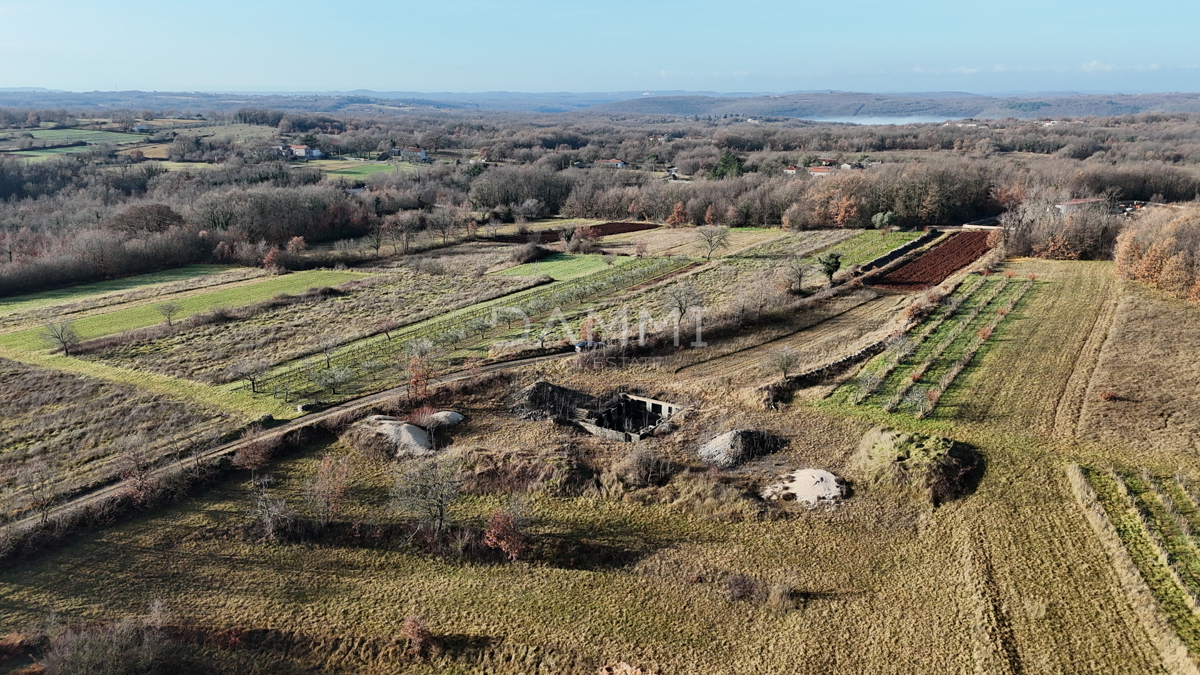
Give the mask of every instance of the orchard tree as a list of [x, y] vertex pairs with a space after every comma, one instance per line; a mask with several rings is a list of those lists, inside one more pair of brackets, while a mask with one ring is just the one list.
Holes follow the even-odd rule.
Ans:
[[705, 253], [706, 260], [711, 260], [712, 255], [717, 251], [727, 248], [730, 244], [730, 233], [729, 228], [721, 226], [704, 226], [697, 229], [697, 241], [701, 248]]

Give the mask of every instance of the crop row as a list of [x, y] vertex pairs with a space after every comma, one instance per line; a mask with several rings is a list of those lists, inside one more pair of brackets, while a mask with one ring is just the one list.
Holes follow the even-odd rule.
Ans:
[[962, 316], [941, 339], [915, 370], [908, 375], [889, 399], [882, 406], [885, 411], [894, 412], [908, 396], [912, 388], [934, 364], [937, 360], [966, 330], [970, 323], [976, 319], [982, 311], [990, 305], [1008, 285], [1008, 278], [1003, 278], [985, 293], [968, 313]]
[[865, 372], [857, 378], [856, 383], [858, 388], [852, 400], [855, 405], [860, 404], [872, 395], [888, 378], [894, 370], [913, 356], [926, 340], [948, 320], [954, 317], [961, 308], [983, 285], [986, 279], [978, 277], [968, 285], [961, 285], [949, 296], [943, 302], [938, 313], [925, 323], [924, 328], [914, 337], [901, 337], [880, 359], [880, 365]]
[[1200, 651], [1200, 614], [1197, 603], [1200, 578], [1197, 574], [1200, 558], [1192, 532], [1198, 525], [1196, 504], [1189, 490], [1177, 479], [1158, 479], [1143, 470], [1139, 476], [1115, 471], [1102, 472], [1086, 468], [1085, 477], [1118, 537], [1169, 623], [1179, 637], [1193, 652]]
[[559, 308], [574, 306], [591, 298], [607, 295], [657, 278], [690, 264], [687, 258], [644, 258], [576, 279], [559, 282], [484, 303], [468, 309], [374, 336], [331, 353], [282, 369], [253, 383], [256, 392], [268, 392], [286, 399], [333, 388], [332, 380], [344, 385], [350, 381], [373, 376], [395, 362], [398, 357], [452, 348], [473, 337], [484, 337], [501, 322], [521, 322], [550, 313]]

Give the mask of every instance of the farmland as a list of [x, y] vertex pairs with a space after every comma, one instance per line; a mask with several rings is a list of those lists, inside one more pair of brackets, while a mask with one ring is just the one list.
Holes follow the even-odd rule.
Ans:
[[617, 258], [610, 261], [599, 255], [578, 255], [559, 253], [555, 253], [533, 263], [528, 263], [511, 267], [495, 273], [501, 276], [528, 276], [533, 277], [546, 276], [556, 280], [565, 280], [587, 275], [602, 269], [609, 264], [617, 264], [628, 261], [628, 258]]
[[988, 232], [961, 232], [953, 234], [930, 251], [930, 255], [922, 256], [879, 279], [877, 283], [881, 287], [896, 290], [917, 290], [939, 284], [953, 273], [977, 259], [988, 250]]
[[36, 470], [42, 479], [36, 489], [54, 494], [66, 494], [117, 478], [138, 463], [148, 464], [196, 445], [216, 440], [243, 421], [238, 417], [181, 399], [174, 399], [142, 391], [138, 388], [0, 359], [0, 389], [6, 402], [4, 420], [0, 424], [0, 483], [7, 498], [0, 513], [5, 520], [14, 512], [30, 509], [42, 495], [37, 491], [20, 487], [29, 481], [21, 473]]
[[[511, 248], [484, 242], [457, 245], [355, 272], [324, 271], [235, 279], [216, 269], [18, 300], [9, 314], [31, 323], [38, 312], [71, 309], [90, 336], [155, 325], [158, 298], [178, 296], [191, 313], [244, 306], [318, 285], [336, 287], [336, 294], [266, 308], [243, 317], [126, 342], [71, 362], [196, 387], [230, 381], [228, 365], [251, 357], [273, 365], [257, 398], [242, 385], [211, 390], [276, 404], [280, 383], [296, 398], [317, 397], [307, 371], [345, 366], [357, 377], [344, 392], [365, 392], [401, 378], [410, 344], [430, 338], [443, 356], [480, 352], [514, 335], [501, 325], [474, 325], [506, 306], [537, 318], [560, 305], [572, 323], [592, 309], [602, 325], [622, 311], [661, 313], [671, 288], [692, 285], [715, 312], [812, 300], [783, 318], [713, 340], [706, 349], [670, 349], [656, 365], [582, 371], [569, 360], [547, 362], [449, 402], [469, 420], [443, 437], [445, 453], [463, 460], [468, 492], [450, 510], [456, 537], [469, 537], [525, 489], [529, 552], [517, 562], [473, 558], [468, 542], [436, 554], [394, 538], [407, 520], [388, 506], [394, 468], [363, 456], [348, 438], [320, 432], [271, 461], [269, 491], [303, 518], [311, 516], [306, 486], [327, 453], [352, 465], [348, 502], [335, 527], [358, 528], [344, 539], [259, 541], [247, 535], [250, 474], [241, 473], [186, 502], [84, 535], [70, 545], [0, 571], [0, 623], [29, 626], [46, 605], [80, 620], [143, 612], [148, 598], [170, 597], [172, 620], [207, 638], [206, 654], [231, 668], [252, 653], [259, 673], [286, 673], [315, 662], [353, 672], [530, 672], [590, 673], [621, 660], [655, 673], [785, 672], [801, 661], [858, 672], [1160, 672], [1165, 656], [1145, 617], [1160, 613], [1186, 645], [1198, 634], [1186, 600], [1198, 578], [1181, 524], [1200, 519], [1191, 495], [1200, 466], [1149, 450], [1129, 454], [1130, 467], [1107, 471], [1115, 439], [1091, 435], [1113, 411], [1095, 392], [1110, 388], [1141, 398], [1111, 336], [1164, 314], [1185, 327], [1195, 308], [1128, 290], [1114, 303], [1111, 264], [1013, 259], [984, 275], [960, 271], [945, 281], [947, 295], [907, 330], [910, 352], [891, 366], [885, 351], [826, 400], [809, 394], [770, 409], [739, 393], [779, 379], [771, 354], [791, 348], [799, 371], [824, 364], [896, 333], [920, 295], [860, 286], [812, 297], [827, 280], [815, 268], [819, 252], [840, 251], [844, 267], [865, 263], [914, 239], [920, 233], [750, 231], [711, 262], [688, 258], [556, 254], [535, 264], [504, 268]], [[984, 456], [987, 470], [965, 496], [932, 508], [868, 480], [852, 458], [862, 433], [880, 421], [901, 429], [949, 435]], [[518, 391], [540, 377], [596, 395], [629, 388], [688, 406], [670, 433], [633, 446], [589, 436], [567, 426], [515, 417], [508, 407]], [[1084, 461], [1086, 477], [1163, 608], [1134, 601], [1077, 498], [1065, 460]], [[753, 495], [779, 473], [819, 465], [855, 482], [852, 497], [834, 508], [764, 503]], [[728, 471], [708, 470], [695, 448], [731, 427], [761, 429], [786, 440], [783, 449]], [[419, 614], [445, 642], [445, 652], [417, 662], [394, 641], [399, 622]], [[119, 462], [106, 453], [122, 444], [112, 439], [81, 444], [79, 457], [102, 456], [101, 462], [66, 461], [72, 489], [104, 479]], [[640, 486], [614, 478], [634, 448], [656, 452], [672, 466], [660, 484]], [[48, 370], [38, 377], [73, 378], [65, 420], [77, 418], [113, 383]], [[539, 468], [521, 489], [471, 473], [507, 462]], [[1191, 333], [1122, 341], [1165, 368], [1175, 367], [1165, 346]], [[695, 245], [670, 229], [608, 236], [670, 250]], [[739, 574], [772, 589], [774, 599], [735, 599], [728, 588]], [[793, 258], [808, 266], [802, 293], [787, 297], [780, 265]], [[45, 358], [24, 329], [5, 336], [10, 348]], [[1143, 438], [1181, 449], [1189, 426]], [[951, 266], [943, 246], [916, 258], [930, 269]], [[254, 632], [241, 651], [213, 646], [242, 629]], [[231, 412], [170, 415], [172, 420], [216, 414], [225, 428], [247, 417]], [[943, 391], [931, 410], [901, 390]], [[1177, 571], [1138, 551], [1148, 543], [1161, 547]], [[876, 389], [855, 402], [865, 376], [882, 371]], [[45, 408], [31, 408], [12, 422], [29, 429]], [[412, 405], [401, 396], [383, 408], [402, 415]], [[397, 322], [392, 335], [377, 333], [385, 318]], [[173, 437], [207, 428], [165, 427]], [[556, 282], [528, 288], [543, 274]]]
[[101, 296], [131, 289], [138, 289], [216, 274], [231, 269], [226, 266], [216, 265], [192, 265], [159, 272], [88, 284], [24, 295], [16, 298], [0, 298], [0, 315], [8, 315], [65, 303], [86, 300], [92, 303]]
[[[359, 272], [312, 271], [296, 273], [228, 288], [188, 295], [173, 300], [179, 305], [178, 319], [213, 309], [245, 305], [266, 300], [282, 293], [299, 293], [310, 288], [333, 285], [368, 276]], [[75, 328], [81, 338], [87, 340], [160, 323], [163, 319], [155, 305], [141, 305], [85, 317], [75, 321]], [[0, 346], [28, 350], [42, 348], [40, 328], [32, 328], [0, 336]]]
[[[96, 131], [80, 129], [44, 129], [25, 132], [31, 136], [35, 146], [58, 145], [76, 143], [81, 143], [107, 145], [116, 145], [143, 142], [144, 135], [105, 131]], [[0, 150], [11, 150], [20, 149], [21, 138], [16, 135], [0, 133]]]

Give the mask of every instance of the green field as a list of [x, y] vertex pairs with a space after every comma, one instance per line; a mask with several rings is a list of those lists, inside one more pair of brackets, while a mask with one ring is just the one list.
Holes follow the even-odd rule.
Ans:
[[158, 272], [87, 284], [29, 294], [8, 298], [0, 298], [0, 316], [68, 302], [78, 301], [93, 296], [147, 286], [184, 280], [218, 273], [232, 268], [222, 265], [191, 265], [184, 267]]
[[[77, 129], [48, 129], [46, 130], [36, 130], [29, 132], [34, 139], [58, 143], [66, 143], [83, 142], [91, 144], [104, 144], [115, 145], [141, 142], [145, 140], [145, 136], [138, 134]], [[14, 145], [18, 140], [16, 133], [5, 136], [0, 136], [0, 144]]]
[[[608, 264], [602, 255], [579, 255], [560, 253], [556, 253], [533, 263], [523, 264], [494, 273], [501, 276], [545, 276], [558, 280], [565, 280], [587, 275], [603, 269]], [[614, 257], [614, 264], [621, 265], [633, 259], [627, 256]]]
[[883, 233], [873, 230], [868, 230], [848, 240], [830, 248], [829, 250], [843, 253], [842, 266], [847, 267], [868, 262], [921, 236], [923, 232], [895, 232]]
[[[220, 307], [236, 307], [266, 300], [283, 293], [296, 294], [315, 287], [330, 286], [370, 275], [358, 272], [315, 270], [290, 274], [260, 282], [182, 298], [177, 301], [182, 309], [174, 320], [180, 320], [190, 315]], [[75, 320], [75, 328], [81, 339], [85, 340], [157, 324], [163, 320], [155, 305], [143, 305]], [[44, 348], [40, 328], [21, 331], [0, 337], [0, 346], [29, 351]]]

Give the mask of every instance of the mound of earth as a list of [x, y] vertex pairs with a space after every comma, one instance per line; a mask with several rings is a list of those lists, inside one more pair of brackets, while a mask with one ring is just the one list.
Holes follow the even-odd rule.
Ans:
[[366, 418], [357, 424], [363, 432], [373, 434], [383, 441], [392, 454], [398, 458], [428, 456], [434, 453], [433, 447], [429, 433], [424, 429], [399, 418], [381, 415], [374, 415]]
[[446, 428], [456, 426], [462, 423], [466, 419], [463, 415], [454, 411], [439, 411], [430, 415], [430, 422], [440, 428]]
[[892, 485], [900, 488], [919, 501], [926, 501], [935, 505], [966, 494], [973, 486], [976, 469], [981, 467], [982, 459], [973, 451], [950, 439], [937, 436], [903, 432], [876, 427], [864, 435], [854, 459], [855, 466], [870, 481], [878, 485]]
[[846, 489], [842, 479], [827, 471], [819, 469], [801, 469], [785, 475], [781, 481], [768, 485], [761, 494], [764, 499], [775, 500], [795, 501], [813, 506], [823, 501], [832, 502], [839, 500], [845, 495]]
[[698, 452], [700, 458], [707, 463], [722, 468], [733, 468], [757, 456], [773, 453], [783, 447], [785, 443], [782, 439], [763, 432], [750, 430], [732, 430], [715, 437], [701, 447]]

